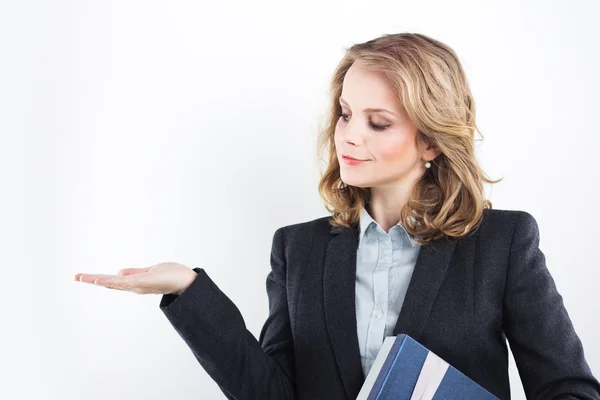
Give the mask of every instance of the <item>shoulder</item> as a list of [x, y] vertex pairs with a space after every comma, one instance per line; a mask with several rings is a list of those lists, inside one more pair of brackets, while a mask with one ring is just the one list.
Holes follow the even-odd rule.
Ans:
[[484, 209], [484, 212], [481, 223], [475, 234], [478, 238], [480, 244], [484, 246], [491, 246], [495, 248], [505, 248], [513, 250], [521, 248], [526, 245], [537, 245], [539, 242], [539, 230], [537, 220], [530, 212], [523, 210], [489, 209]]
[[511, 232], [517, 230], [526, 230], [537, 229], [537, 222], [533, 215], [527, 211], [523, 210], [491, 209], [484, 209], [482, 224], [496, 229], [503, 227], [509, 229]]
[[281, 233], [286, 237], [299, 237], [297, 236], [307, 237], [312, 234], [317, 230], [330, 230], [330, 222], [331, 216], [324, 216], [313, 219], [302, 221], [290, 224], [284, 225], [276, 230]]
[[309, 253], [315, 238], [319, 235], [329, 231], [329, 221], [332, 216], [326, 216], [285, 225], [278, 227], [273, 236], [273, 241], [272, 245], [275, 253], [281, 252], [288, 258], [296, 256], [304, 256]]
[[487, 208], [484, 211], [484, 218], [493, 223], [513, 223], [520, 219], [533, 219], [533, 215], [524, 210], [493, 209]]

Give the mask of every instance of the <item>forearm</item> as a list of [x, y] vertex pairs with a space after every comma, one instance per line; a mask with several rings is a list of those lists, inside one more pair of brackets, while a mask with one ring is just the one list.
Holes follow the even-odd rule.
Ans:
[[197, 269], [198, 275], [188, 288], [179, 295], [164, 295], [159, 306], [175, 329], [190, 348], [198, 361], [229, 399], [295, 399], [295, 389], [290, 370], [285, 371], [276, 359], [265, 352], [255, 337], [247, 329], [242, 316], [235, 304], [217, 287], [203, 269]]

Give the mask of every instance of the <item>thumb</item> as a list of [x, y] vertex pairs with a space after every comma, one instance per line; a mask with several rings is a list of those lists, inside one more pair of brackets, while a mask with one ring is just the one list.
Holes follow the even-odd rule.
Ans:
[[152, 267], [148, 267], [144, 268], [129, 268], [121, 269], [118, 273], [118, 275], [123, 276], [133, 275], [145, 272], [146, 272]]

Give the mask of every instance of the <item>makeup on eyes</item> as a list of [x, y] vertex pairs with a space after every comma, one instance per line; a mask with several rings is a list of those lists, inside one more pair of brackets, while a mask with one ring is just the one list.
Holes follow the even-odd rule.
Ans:
[[[388, 113], [394, 116], [398, 117], [395, 113], [389, 110], [382, 108], [367, 108], [362, 111], [366, 113], [373, 112], [371, 113], [380, 112]], [[348, 103], [341, 97], [339, 99], [340, 104], [342, 103], [348, 107], [350, 107]]]
[[[388, 128], [391, 124], [386, 125], [382, 125], [374, 124], [370, 119], [369, 124], [371, 127], [373, 129], [377, 131], [382, 131]], [[349, 115], [342, 112], [338, 114], [338, 117], [342, 117], [344, 122], [349, 122], [345, 119], [349, 117]]]

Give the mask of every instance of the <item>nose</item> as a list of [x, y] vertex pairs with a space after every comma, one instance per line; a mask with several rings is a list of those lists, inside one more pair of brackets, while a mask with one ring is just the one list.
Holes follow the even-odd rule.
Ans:
[[343, 134], [343, 138], [346, 143], [351, 144], [358, 145], [362, 144], [362, 135], [360, 130], [361, 128], [351, 120], [342, 128]]

